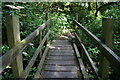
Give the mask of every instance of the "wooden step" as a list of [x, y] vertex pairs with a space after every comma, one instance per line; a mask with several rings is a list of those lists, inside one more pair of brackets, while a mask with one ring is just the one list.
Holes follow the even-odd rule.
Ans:
[[68, 44], [70, 45], [52, 45], [49, 47], [72, 47], [72, 45]]
[[74, 48], [70, 47], [60, 47], [62, 46], [58, 47], [59, 46], [56, 47], [55, 45], [54, 47], [50, 47], [50, 50], [72, 50]]
[[67, 40], [53, 40], [53, 43], [69, 43], [69, 44], [71, 43]]
[[49, 50], [50, 53], [74, 53], [74, 50]]
[[62, 53], [49, 53], [50, 56], [71, 56], [75, 54], [71, 53], [64, 53], [60, 52]]
[[72, 56], [48, 56], [47, 59], [60, 60], [72, 60], [76, 57]]
[[45, 71], [43, 75], [43, 77], [48, 78], [79, 78], [77, 76], [77, 72], [55, 72]]
[[48, 78], [52, 80], [54, 80], [54, 78], [57, 78], [57, 79], [58, 80], [58, 78], [70, 79], [69, 78], [76, 80], [74, 79], [78, 80], [76, 79], [81, 80], [77, 78], [79, 77], [78, 76], [79, 68], [75, 62], [75, 54], [72, 46], [68, 40], [54, 40], [51, 46], [49, 46], [50, 50], [49, 51], [47, 59], [46, 57], [45, 69], [43, 73], [44, 74], [42, 74], [45, 79]]
[[70, 65], [69, 66], [75, 65], [75, 62], [73, 61], [54, 61], [56, 60], [52, 61], [54, 60], [49, 60], [49, 62], [48, 60], [46, 64], [49, 65], [59, 65], [63, 66], [62, 65], [66, 66]]
[[53, 71], [62, 72], [77, 72], [78, 70], [76, 66], [58, 66], [48, 65], [47, 67], [46, 65], [45, 71], [50, 71], [55, 72]]
[[67, 42], [56, 42], [51, 45], [70, 45], [70, 43], [69, 42], [65, 43]]
[[54, 40], [52, 44], [53, 45], [70, 45], [70, 42], [67, 40]]

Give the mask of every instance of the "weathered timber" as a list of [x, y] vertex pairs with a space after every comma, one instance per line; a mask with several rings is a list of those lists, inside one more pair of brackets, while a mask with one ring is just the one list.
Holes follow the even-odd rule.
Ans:
[[50, 50], [51, 53], [74, 53], [74, 51], [72, 50], [63, 50], [65, 49], [61, 50], [57, 49], [59, 50]]
[[[16, 46], [15, 46], [2, 56], [1, 55], [0, 60], [2, 60], [2, 62], [0, 62], [0, 73], [5, 69], [7, 65], [8, 65], [15, 59], [18, 54], [19, 54], [21, 53], [17, 53], [23, 50], [28, 44], [29, 43], [39, 34], [39, 31], [44, 29], [47, 24], [50, 20], [49, 19], [46, 23], [45, 25], [45, 23], [43, 24], [37, 29], [24, 39], [16, 44]], [[3, 62], [5, 63], [2, 63]]]
[[67, 50], [65, 49], [69, 50], [73, 49], [72, 46], [68, 47], [69, 46], [51, 46], [50, 49], [55, 50]]
[[[112, 45], [113, 31], [113, 23], [112, 18], [103, 18], [102, 21], [102, 42], [106, 44], [107, 46], [108, 47], [112, 49]], [[103, 52], [104, 53], [100, 53], [99, 62], [100, 66], [99, 64], [99, 72], [101, 77], [104, 78], [108, 78], [109, 67], [110, 63], [109, 62], [106, 58], [106, 56], [105, 58], [103, 54], [107, 54]]]
[[76, 57], [72, 56], [48, 56], [47, 59], [54, 60], [71, 60], [72, 58], [72, 60]]
[[[10, 48], [15, 47], [13, 46], [17, 45], [18, 41], [19, 43], [21, 39], [20, 38], [19, 23], [19, 17], [17, 16], [7, 16], [6, 19], [6, 23], [7, 27], [6, 25], [7, 32], [8, 44]], [[15, 78], [19, 78], [21, 73], [23, 70], [23, 69], [22, 54], [18, 54], [20, 55], [16, 56], [15, 60], [12, 62], [12, 69], [14, 77]], [[20, 52], [22, 51], [18, 52], [18, 53], [22, 53]]]
[[80, 54], [78, 50], [76, 45], [75, 44], [74, 42], [73, 45], [78, 61], [79, 65], [79, 66], [82, 72], [83, 77], [84, 79], [88, 79], [89, 77], [88, 78], [88, 73], [87, 73], [83, 62], [80, 56]]
[[43, 76], [43, 77], [48, 78], [78, 78], [78, 77], [77, 74], [76, 76], [77, 72], [54, 72], [46, 71]]
[[83, 26], [78, 22], [75, 20], [73, 21], [78, 25], [80, 29], [84, 31], [84, 32], [87, 36], [88, 37], [90, 38], [99, 49], [101, 51], [103, 52], [101, 53], [105, 53], [107, 54], [103, 54], [110, 63], [114, 68], [117, 72], [118, 69], [120, 73], [120, 71], [118, 67], [120, 66], [120, 57], [118, 56], [109, 48], [102, 42], [100, 42], [102, 41], [98, 39], [98, 38], [85, 28], [83, 27], [85, 26]]
[[101, 79], [100, 76], [99, 76], [97, 71], [98, 71], [96, 66], [94, 65], [93, 61], [90, 57], [84, 45], [81, 40], [78, 36], [76, 32], [75, 35], [80, 45], [80, 48], [83, 50], [85, 58], [88, 62], [91, 67], [91, 68], [93, 72], [93, 76], [94, 74], [95, 78], [100, 80]]
[[[47, 24], [46, 29], [47, 32], [49, 30], [49, 26]], [[48, 13], [46, 13], [46, 22], [48, 19]], [[49, 40], [49, 36], [46, 41], [47, 44]]]
[[52, 56], [71, 56], [75, 54], [71, 53], [66, 53], [68, 52], [64, 53], [60, 52], [62, 53], [54, 53], [50, 52], [49, 55]]
[[37, 70], [34, 76], [34, 78], [42, 78], [44, 76], [41, 76], [41, 73], [45, 59], [46, 56], [48, 52], [48, 48], [49, 50], [48, 46], [47, 46], [44, 52], [39, 64], [38, 65], [37, 69], [38, 67], [38, 72]]
[[[39, 44], [41, 44], [42, 40], [42, 31], [39, 31], [39, 37], [40, 41]], [[42, 50], [41, 50], [39, 55], [39, 59], [41, 59], [42, 54]]]
[[47, 46], [46, 50], [45, 50], [41, 60], [38, 66], [38, 71], [41, 72], [43, 63], [44, 63], [45, 59], [46, 56], [48, 51], [48, 47]]
[[47, 61], [46, 65], [57, 65], [61, 66], [59, 65], [64, 66], [68, 66], [69, 65], [70, 66], [77, 65], [73, 62], [75, 61], [54, 61], [51, 60]]
[[23, 72], [22, 71], [21, 78], [26, 78], [30, 71], [37, 57], [43, 46], [45, 42], [49, 35], [50, 31], [50, 29], [43, 39], [41, 43], [38, 47], [34, 54], [29, 63]]
[[[76, 11], [75, 16], [75, 20], [79, 21], [78, 20], [78, 13]], [[73, 26], [74, 30], [75, 28], [75, 31], [78, 26], [74, 23], [75, 26]]]
[[70, 43], [66, 40], [54, 40], [52, 45], [54, 46], [55, 45], [70, 45]]
[[[74, 52], [73, 48], [70, 47], [73, 47], [71, 46], [66, 46], [64, 45], [70, 45], [70, 43], [66, 40], [54, 40], [54, 41], [50, 46], [49, 54], [47, 58], [46, 57], [46, 61], [45, 65], [46, 65], [45, 69], [43, 73], [43, 77], [46, 78], [78, 78], [78, 76], [77, 72], [79, 72], [77, 64], [75, 63], [75, 59]], [[66, 49], [63, 48], [59, 50], [59, 49], [54, 50], [56, 49], [52, 48], [51, 47], [55, 46], [53, 47], [58, 48], [57, 44], [58, 45], [62, 45], [62, 47], [65, 46], [66, 48], [69, 47], [67, 48], [71, 48], [71, 49], [67, 50], [69, 49], [64, 50]], [[60, 49], [61, 47], [61, 46], [59, 46]]]
[[63, 45], [57, 44], [59, 45], [51, 45], [50, 48], [53, 47], [72, 47], [72, 45]]
[[49, 71], [54, 72], [54, 71], [59, 72], [77, 72], [77, 70], [78, 70], [76, 66], [59, 66], [47, 65], [45, 69], [45, 71]]

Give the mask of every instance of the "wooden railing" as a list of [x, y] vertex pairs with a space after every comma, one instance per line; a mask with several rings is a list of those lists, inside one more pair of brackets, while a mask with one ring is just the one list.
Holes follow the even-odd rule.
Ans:
[[[73, 20], [76, 25], [76, 27], [74, 27], [75, 31], [74, 33], [77, 40], [78, 41], [74, 41], [79, 43], [76, 44], [80, 47], [81, 54], [83, 59], [87, 59], [86, 60], [89, 64], [92, 70], [95, 77], [95, 78], [100, 79], [104, 79], [108, 78], [109, 65], [111, 65], [113, 67], [117, 74], [117, 76], [120, 76], [120, 67], [119, 69], [120, 65], [120, 57], [115, 54], [110, 48], [112, 47], [112, 27], [113, 29], [112, 24], [112, 19], [110, 18], [103, 18], [103, 28], [102, 41], [99, 39], [93, 34], [88, 30], [81, 24], [76, 20]], [[100, 55], [99, 63], [99, 67], [97, 70], [97, 68], [94, 64], [92, 59], [90, 57], [84, 45], [84, 39], [83, 41], [84, 37], [83, 39], [84, 35], [82, 34], [85, 34], [88, 39], [90, 39], [93, 43], [100, 51], [101, 52]], [[80, 37], [80, 33], [79, 35], [78, 30], [80, 30], [82, 35], [81, 36], [81, 40]]]
[[[42, 67], [40, 66], [44, 64], [43, 63], [45, 57], [48, 50], [48, 47], [46, 47], [46, 50], [45, 48], [43, 55], [42, 52], [42, 48], [46, 41], [46, 43], [48, 43], [48, 39], [50, 32], [49, 27], [48, 29], [48, 24], [50, 21], [50, 19], [48, 19], [48, 14], [46, 14], [46, 20], [48, 20], [44, 23], [33, 32], [24, 39], [21, 42], [20, 38], [19, 23], [19, 17], [17, 16], [7, 16], [6, 19], [7, 24], [6, 25], [8, 39], [8, 43], [11, 49], [6, 53], [2, 56], [1, 55], [0, 60], [2, 60], [2, 62], [0, 62], [0, 73], [2, 73], [2, 72], [8, 65], [12, 65], [12, 69], [14, 77], [17, 78], [25, 78], [23, 79], [27, 78], [28, 75], [33, 65], [36, 60], [36, 59], [39, 55], [41, 59], [40, 58], [40, 62], [38, 66], [38, 67]], [[39, 36], [40, 40], [40, 44], [34, 53], [31, 59], [25, 69], [24, 71], [23, 68], [22, 53], [22, 52], [31, 41], [37, 36], [39, 35], [40, 37]], [[43, 39], [42, 38], [41, 33], [42, 35], [42, 31], [46, 28], [46, 33]]]
[[[42, 48], [46, 41], [47, 41], [48, 44], [48, 39], [50, 32], [49, 27], [48, 29], [48, 24], [50, 21], [50, 19], [48, 19], [48, 15], [46, 13], [46, 22], [39, 27], [37, 29], [24, 39], [22, 40], [20, 39], [19, 22], [19, 17], [17, 16], [7, 16], [6, 20], [7, 22], [6, 28], [7, 30], [8, 43], [11, 49], [6, 53], [2, 56], [1, 55], [0, 60], [2, 60], [2, 62], [0, 62], [0, 73], [2, 73], [2, 72], [8, 65], [12, 65], [13, 74], [15, 78], [24, 78], [24, 80], [28, 76], [31, 69], [35, 62], [37, 57], [39, 56], [41, 58], [37, 68], [39, 70], [35, 73], [34, 78], [38, 78], [42, 77], [40, 75], [44, 61], [45, 61], [45, 57], [47, 54], [48, 50], [48, 46], [46, 45], [47, 46], [43, 53], [42, 52]], [[93, 34], [83, 26], [76, 20], [74, 20], [75, 24], [80, 27], [74, 27], [75, 31], [74, 33], [77, 40], [78, 41], [74, 41], [79, 43], [79, 44], [80, 50], [81, 56], [78, 54], [79, 53], [77, 49], [75, 44], [74, 43], [75, 50], [77, 53], [78, 59], [80, 56], [83, 60], [86, 59], [86, 60], [89, 64], [92, 70], [95, 77], [95, 78], [99, 79], [103, 78], [107, 78], [109, 69], [109, 65], [111, 65], [115, 70], [118, 74], [119, 76], [120, 68], [120, 57], [117, 56], [110, 48], [112, 47], [111, 42], [112, 44], [112, 38], [111, 40], [112, 34], [113, 33], [108, 33], [110, 32], [112, 32], [112, 27], [107, 28], [112, 25], [110, 24], [106, 25], [106, 23], [112, 23], [108, 21], [108, 17], [107, 20], [104, 19], [103, 21], [107, 21], [109, 22], [103, 22], [103, 26], [107, 26], [102, 30], [104, 30], [103, 33], [104, 34], [102, 42], [100, 39], [99, 39]], [[84, 43], [83, 39], [81, 40], [79, 36], [78, 30], [81, 30], [82, 32], [82, 39], [84, 34], [90, 39], [93, 41], [95, 46], [97, 46], [100, 51], [101, 51], [100, 55], [99, 68], [99, 72], [98, 70], [94, 64], [92, 59], [90, 57], [84, 45]], [[40, 37], [40, 44], [34, 53], [31, 59], [25, 69], [23, 69], [22, 52], [33, 39], [39, 35]], [[46, 27], [46, 34], [43, 39], [42, 37], [42, 32]], [[85, 78], [88, 76], [84, 69], [84, 72], [82, 73], [86, 74], [85, 76], [84, 76]], [[105, 34], [106, 29], [108, 29], [109, 29], [109, 32], [107, 31]], [[109, 34], [109, 37], [105, 37], [108, 36]], [[80, 59], [79, 59], [80, 61], [82, 60]], [[82, 65], [84, 65], [83, 62]], [[109, 39], [110, 41], [107, 40]], [[81, 69], [83, 69], [82, 67]]]

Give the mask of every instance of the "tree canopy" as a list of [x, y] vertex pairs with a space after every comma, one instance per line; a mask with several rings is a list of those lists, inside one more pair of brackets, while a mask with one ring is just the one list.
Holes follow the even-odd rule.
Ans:
[[[50, 40], [54, 40], [58, 35], [67, 33], [72, 31], [71, 27], [73, 27], [73, 19], [75, 19], [75, 13], [78, 13], [78, 21], [82, 24], [89, 30], [99, 38], [101, 39], [102, 20], [103, 17], [113, 17], [114, 23], [114, 31], [113, 38], [114, 36], [113, 45], [113, 50], [119, 57], [120, 55], [120, 45], [119, 47], [120, 41], [120, 2], [13, 2], [2, 2], [2, 32], [4, 32], [4, 34], [2, 34], [2, 40], [3, 44], [2, 49], [2, 54], [3, 54], [9, 50], [7, 39], [6, 30], [5, 26], [6, 28], [5, 20], [6, 22], [5, 16], [8, 15], [18, 15], [20, 19], [20, 29], [21, 39], [23, 39], [37, 28], [43, 23], [46, 21], [45, 18], [45, 14], [48, 13], [50, 19], [51, 17], [52, 19], [52, 21], [49, 26], [50, 26], [51, 33], [50, 34]], [[91, 57], [96, 61], [98, 60], [98, 54], [100, 53], [98, 49], [92, 45], [90, 41], [86, 38], [85, 40], [87, 49], [88, 50]], [[31, 57], [33, 52], [34, 52], [36, 47], [35, 45], [39, 44], [39, 40], [35, 39], [28, 48], [26, 48], [23, 52], [23, 54], [32, 53], [26, 56], [24, 55], [26, 61], [28, 62], [30, 57]], [[13, 75], [9, 74], [12, 72], [8, 69], [8, 73], [7, 70], [3, 73], [3, 74], [5, 78], [8, 77], [12, 77]], [[114, 71], [111, 70], [109, 74], [113, 76], [109, 76], [111, 80], [113, 79]], [[44, 31], [42, 36], [46, 35]], [[33, 68], [33, 71], [37, 69], [35, 68]], [[91, 74], [89, 77], [93, 77]], [[33, 49], [30, 49], [31, 48]]]

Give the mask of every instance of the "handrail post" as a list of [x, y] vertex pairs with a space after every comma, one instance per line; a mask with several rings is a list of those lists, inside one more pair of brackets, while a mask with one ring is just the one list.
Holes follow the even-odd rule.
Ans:
[[[41, 44], [42, 40], [42, 30], [40, 30], [39, 33], [39, 46]], [[41, 59], [42, 53], [42, 48], [39, 55], [39, 59]]]
[[[21, 41], [20, 37], [20, 33], [19, 29], [20, 31], [19, 26], [19, 17], [17, 16], [6, 16], [6, 24], [7, 34], [8, 44], [10, 48], [14, 47], [19, 41]], [[21, 74], [21, 73], [23, 70], [22, 55], [21, 53], [23, 52], [17, 52], [20, 53], [15, 59], [12, 63], [12, 68], [13, 74], [15, 78], [19, 78]]]
[[[84, 39], [83, 41], [85, 35], [84, 34], [82, 30], [80, 33], [81, 40], [83, 43]], [[84, 53], [82, 49], [81, 51], [81, 56], [83, 60], [84, 58]], [[79, 21], [78, 20], [78, 13], [75, 13], [75, 20]], [[77, 29], [77, 24], [76, 27]]]
[[[41, 43], [42, 39], [42, 35], [43, 31], [41, 29], [39, 32], [40, 38], [40, 40], [39, 45]], [[48, 13], [46, 13], [45, 15], [45, 19], [47, 22], [48, 18]], [[46, 34], [49, 30], [49, 28], [47, 24], [46, 25], [46, 31], [45, 29], [46, 33], [45, 31]], [[40, 53], [39, 57], [40, 56], [39, 58], [41, 59], [41, 57], [43, 54], [42, 55], [43, 50], [41, 49]], [[48, 37], [45, 43], [45, 46], [48, 42], [49, 38]]]
[[[46, 29], [46, 34], [49, 30], [49, 26], [47, 24]], [[48, 18], [48, 13], [46, 11], [46, 18], [45, 16], [47, 22]], [[48, 43], [49, 37], [48, 37], [46, 41], [46, 43]], [[48, 22], [48, 24], [49, 24], [49, 23]]]
[[[78, 13], [75, 13], [74, 17], [75, 15], [75, 20], [78, 21]], [[75, 30], [76, 33], [77, 26], [74, 22], [73, 27], [74, 25], [73, 29]], [[76, 39], [75, 40], [77, 43]]]
[[78, 20], [78, 13], [75, 13], [75, 20], [79, 21]]
[[[113, 23], [112, 18], [103, 18], [102, 21], [102, 39], [103, 43], [107, 45], [108, 47], [112, 49], [112, 45], [113, 31]], [[103, 78], [108, 78], [109, 67], [110, 63], [109, 62], [102, 54], [106, 54], [104, 53], [100, 53], [100, 58], [99, 69], [99, 73], [102, 79]]]

